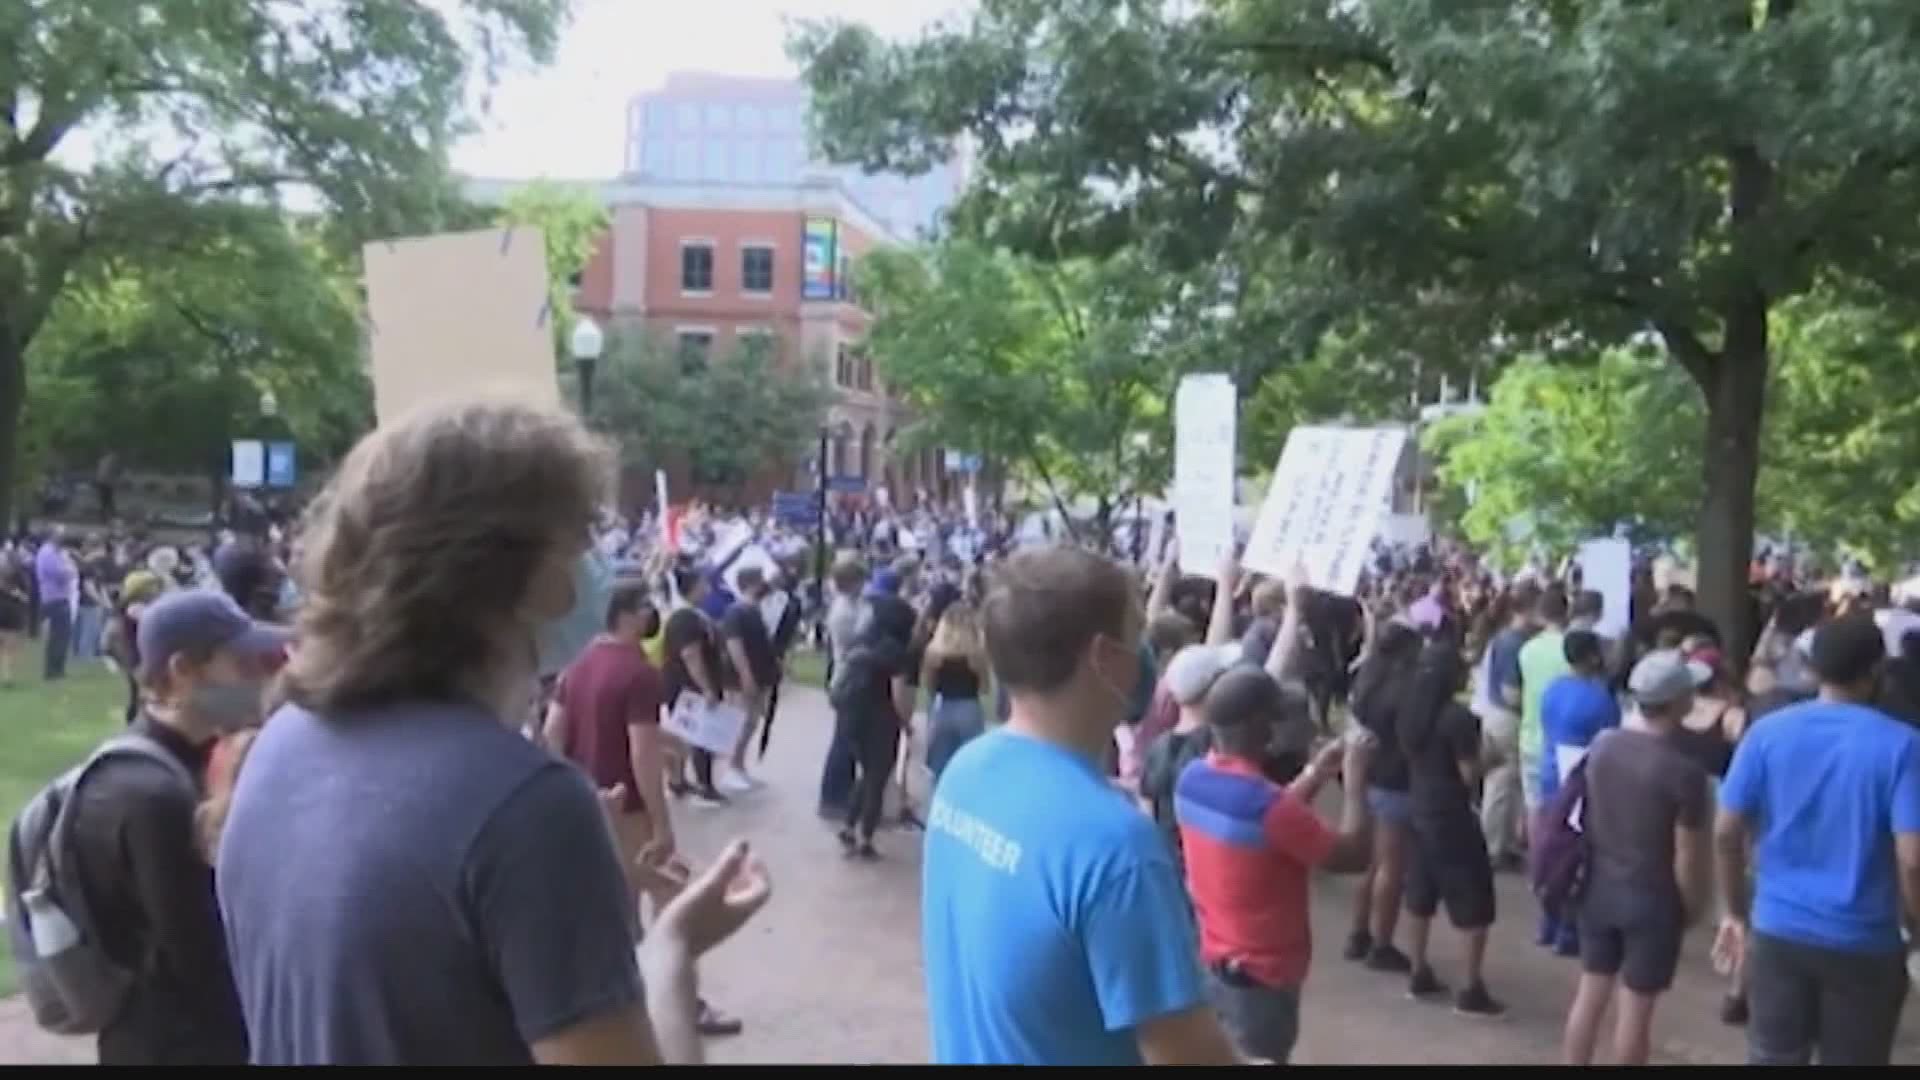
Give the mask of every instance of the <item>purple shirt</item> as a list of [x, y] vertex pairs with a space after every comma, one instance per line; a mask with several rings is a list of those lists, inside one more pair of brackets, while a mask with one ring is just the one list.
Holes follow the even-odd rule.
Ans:
[[41, 602], [43, 604], [72, 600], [76, 574], [75, 569], [57, 544], [49, 542], [40, 546], [35, 559], [35, 568]]

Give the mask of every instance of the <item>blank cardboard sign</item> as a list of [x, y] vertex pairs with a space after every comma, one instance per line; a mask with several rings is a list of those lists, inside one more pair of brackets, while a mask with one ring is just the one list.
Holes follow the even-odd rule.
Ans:
[[371, 242], [364, 249], [376, 415], [383, 424], [434, 400], [483, 392], [504, 393], [535, 404], [556, 406], [561, 402], [554, 357], [544, 238], [537, 228], [519, 227]]

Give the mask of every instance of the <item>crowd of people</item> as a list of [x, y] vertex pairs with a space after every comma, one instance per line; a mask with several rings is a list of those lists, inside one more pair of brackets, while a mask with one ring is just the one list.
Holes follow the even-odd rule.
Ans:
[[[1684, 585], [1637, 577], [1631, 612], [1613, 613], [1580, 582], [1538, 572], [1501, 578], [1453, 547], [1383, 555], [1355, 597], [1244, 573], [1235, 557], [1208, 575], [1185, 574], [1171, 545], [1146, 569], [1074, 544], [1022, 543], [1006, 523], [924, 506], [828, 522], [836, 547], [821, 596], [806, 588], [821, 554], [807, 529], [717, 511], [607, 518], [608, 454], [570, 415], [480, 400], [432, 408], [367, 435], [287, 535], [223, 537], [203, 558], [46, 533], [14, 578], [48, 636], [62, 606], [73, 616], [89, 563], [110, 649], [131, 682], [130, 728], [47, 788], [13, 824], [7, 904], [24, 987], [43, 1024], [95, 1036], [105, 1064], [698, 1063], [705, 1039], [741, 1030], [701, 987], [698, 962], [772, 898], [772, 879], [744, 839], [701, 867], [676, 840], [679, 807], [752, 798], [791, 658], [817, 634], [835, 726], [821, 766], [817, 808], [849, 860], [887, 858], [886, 821], [923, 829], [920, 930], [934, 1062], [957, 1064], [1281, 1064], [1294, 1054], [1315, 953], [1315, 871], [1357, 878], [1338, 955], [1470, 1018], [1500, 1017], [1496, 874], [1528, 872], [1540, 947], [1579, 959], [1563, 1046], [1568, 1064], [1591, 1063], [1612, 1009], [1611, 1061], [1643, 1062], [1688, 929], [1718, 919], [1714, 955], [1755, 1062], [1887, 1064], [1908, 986], [1904, 937], [1920, 900], [1920, 736], [1914, 732], [1920, 608], [1845, 576], [1817, 594], [1782, 575], [1756, 573], [1759, 641], [1738, 642], [1697, 611]], [[677, 711], [736, 712], [724, 745], [678, 738]], [[920, 807], [900, 779], [923, 766], [934, 784]], [[1459, 959], [1431, 947], [1444, 910]]]

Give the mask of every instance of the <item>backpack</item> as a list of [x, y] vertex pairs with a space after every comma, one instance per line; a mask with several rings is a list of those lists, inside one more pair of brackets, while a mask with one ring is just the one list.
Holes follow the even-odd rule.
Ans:
[[1589, 841], [1584, 829], [1584, 814], [1587, 795], [1587, 763], [1584, 757], [1565, 779], [1551, 801], [1539, 812], [1534, 825], [1529, 861], [1531, 887], [1544, 912], [1552, 918], [1566, 920], [1574, 915], [1588, 882], [1590, 855]]
[[58, 1035], [97, 1034], [116, 1016], [139, 973], [111, 959], [103, 949], [97, 920], [78, 884], [72, 861], [75, 794], [89, 773], [104, 760], [135, 755], [161, 764], [180, 782], [192, 788], [195, 781], [186, 768], [154, 740], [136, 732], [109, 739], [78, 765], [48, 784], [20, 811], [9, 830], [7, 860], [7, 915], [12, 951], [26, 999], [39, 1027]]

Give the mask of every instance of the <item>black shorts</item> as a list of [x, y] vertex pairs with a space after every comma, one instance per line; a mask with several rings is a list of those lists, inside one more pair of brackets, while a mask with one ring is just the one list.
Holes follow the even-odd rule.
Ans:
[[1855, 953], [1813, 946], [1755, 932], [1749, 944], [1745, 969], [1751, 1013], [1748, 1028], [1749, 1063], [1761, 1065], [1806, 1065], [1813, 1061], [1829, 1066], [1888, 1066], [1897, 1036], [1902, 1008], [1910, 989], [1903, 952]]
[[1643, 995], [1660, 994], [1672, 986], [1679, 961], [1683, 928], [1677, 903], [1650, 903], [1639, 897], [1614, 897], [1595, 890], [1582, 905], [1578, 923], [1582, 968], [1588, 974], [1618, 978], [1629, 991]]
[[1406, 876], [1404, 899], [1406, 912], [1417, 918], [1431, 918], [1444, 901], [1450, 921], [1459, 930], [1477, 930], [1492, 925], [1496, 912], [1493, 873], [1485, 842], [1477, 824], [1469, 815], [1442, 822], [1425, 821], [1416, 811], [1411, 822], [1412, 849]]

